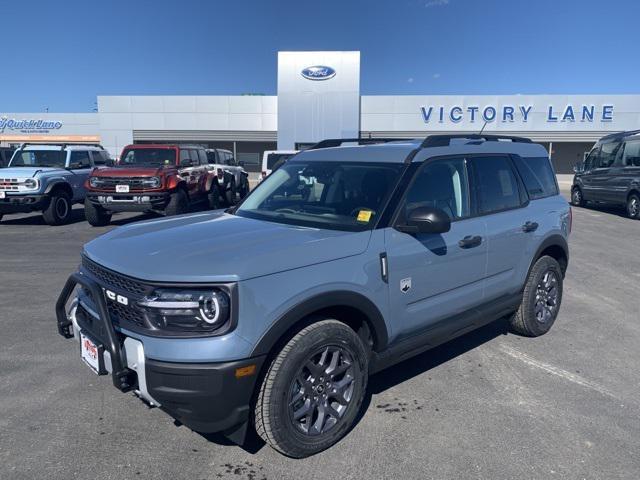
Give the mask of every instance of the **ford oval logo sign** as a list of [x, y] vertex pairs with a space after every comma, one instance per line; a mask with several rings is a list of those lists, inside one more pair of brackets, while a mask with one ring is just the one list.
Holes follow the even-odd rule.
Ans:
[[332, 67], [317, 65], [319, 66], [313, 66], [303, 69], [301, 73], [303, 77], [307, 79], [316, 81], [323, 80], [327, 80], [332, 78], [336, 75], [336, 71]]

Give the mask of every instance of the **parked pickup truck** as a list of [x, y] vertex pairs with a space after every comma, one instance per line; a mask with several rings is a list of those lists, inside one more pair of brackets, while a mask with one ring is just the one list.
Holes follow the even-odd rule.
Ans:
[[117, 164], [111, 168], [94, 170], [86, 182], [87, 196], [85, 203], [85, 212], [88, 222], [94, 226], [103, 226], [109, 223], [114, 212], [154, 212], [166, 215], [175, 215], [187, 212], [191, 204], [197, 202], [208, 202], [215, 174], [209, 167], [205, 150], [202, 146], [188, 145], [142, 144], [125, 146]]

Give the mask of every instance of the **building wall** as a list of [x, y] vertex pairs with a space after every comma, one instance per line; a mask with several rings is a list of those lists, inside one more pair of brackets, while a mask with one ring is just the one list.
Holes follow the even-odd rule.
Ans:
[[275, 132], [277, 127], [277, 102], [275, 96], [98, 96], [100, 129], [103, 145], [114, 155], [119, 155], [124, 146], [133, 142], [137, 131], [146, 132], [146, 138], [157, 137], [160, 142], [163, 137], [175, 137], [177, 132], [184, 131], [186, 136], [191, 132], [209, 132], [205, 139], [214, 140], [218, 138], [213, 132], [236, 132], [236, 140], [243, 140], [242, 135], [261, 138], [265, 132]]

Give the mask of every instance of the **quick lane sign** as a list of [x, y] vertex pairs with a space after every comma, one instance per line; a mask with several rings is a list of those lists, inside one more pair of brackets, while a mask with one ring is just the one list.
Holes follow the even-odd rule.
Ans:
[[23, 133], [48, 133], [52, 130], [58, 130], [62, 128], [63, 124], [59, 121], [50, 121], [39, 119], [17, 119], [5, 117], [0, 117], [0, 133], [4, 133], [6, 130]]

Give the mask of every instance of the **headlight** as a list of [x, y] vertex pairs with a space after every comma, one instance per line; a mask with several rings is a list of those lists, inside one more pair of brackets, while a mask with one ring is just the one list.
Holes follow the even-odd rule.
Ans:
[[37, 188], [38, 184], [37, 180], [30, 178], [28, 180], [27, 178], [24, 182], [25, 187], [29, 189], [33, 189]]
[[96, 188], [102, 186], [103, 184], [102, 180], [98, 177], [90, 177], [89, 182], [90, 186]]
[[150, 177], [143, 180], [142, 181], [143, 186], [151, 188], [156, 188], [160, 187], [160, 178], [158, 177]]
[[230, 311], [230, 303], [229, 296], [223, 291], [216, 289], [201, 289], [197, 290], [177, 289], [157, 289], [152, 294], [138, 302], [139, 307], [144, 308], [150, 321], [158, 328], [165, 330], [172, 330], [202, 332], [209, 332], [218, 328], [229, 319]]

